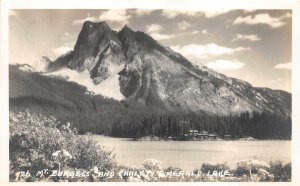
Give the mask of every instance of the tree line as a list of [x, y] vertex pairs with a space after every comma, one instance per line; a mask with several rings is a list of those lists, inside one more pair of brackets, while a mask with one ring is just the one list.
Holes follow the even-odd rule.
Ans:
[[137, 138], [149, 135], [153, 135], [164, 138], [165, 137], [179, 137], [186, 133], [191, 129], [195, 129], [199, 131], [206, 131], [217, 134], [220, 138], [226, 135], [230, 135], [234, 138], [239, 138], [249, 136], [259, 139], [291, 139], [291, 118], [267, 112], [252, 112], [254, 113], [245, 112], [239, 115], [219, 116], [214, 116], [203, 114], [190, 113], [168, 112], [164, 113], [152, 113], [141, 115], [134, 115], [114, 122], [110, 128], [107, 134], [116, 137], [128, 137]]

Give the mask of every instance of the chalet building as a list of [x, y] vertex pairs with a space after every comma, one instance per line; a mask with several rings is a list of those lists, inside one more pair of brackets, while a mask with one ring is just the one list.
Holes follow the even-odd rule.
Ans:
[[199, 131], [195, 129], [191, 129], [190, 131], [189, 129], [189, 137], [192, 138], [196, 139], [199, 133]]
[[217, 139], [217, 135], [215, 134], [209, 134], [208, 137], [209, 140], [216, 140]]
[[215, 134], [209, 133], [208, 131], [204, 131], [200, 132], [199, 131], [195, 129], [191, 129], [187, 134], [184, 134], [185, 139], [196, 140], [215, 140], [217, 139], [217, 135]]
[[201, 131], [203, 132], [199, 133], [197, 138], [200, 140], [204, 140], [208, 139], [208, 135], [210, 134], [206, 131]]

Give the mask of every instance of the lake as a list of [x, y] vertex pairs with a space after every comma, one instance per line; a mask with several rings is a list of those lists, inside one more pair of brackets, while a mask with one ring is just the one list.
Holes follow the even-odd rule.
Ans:
[[141, 165], [144, 160], [151, 158], [161, 161], [163, 169], [170, 166], [174, 167], [178, 167], [184, 170], [192, 170], [200, 167], [202, 163], [208, 163], [213, 164], [226, 162], [230, 167], [234, 168], [235, 164], [239, 161], [251, 158], [256, 158], [267, 162], [279, 160], [283, 161], [284, 163], [291, 162], [291, 141], [283, 140], [246, 141], [132, 141], [132, 139], [126, 138], [115, 138], [98, 135], [94, 135], [93, 138], [101, 145], [109, 150], [113, 149], [116, 154], [116, 159], [119, 164], [128, 165]]

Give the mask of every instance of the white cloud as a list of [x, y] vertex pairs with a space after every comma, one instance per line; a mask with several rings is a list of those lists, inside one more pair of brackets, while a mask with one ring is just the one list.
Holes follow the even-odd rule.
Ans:
[[168, 18], [174, 18], [180, 15], [188, 16], [192, 16], [193, 17], [199, 15], [201, 15], [200, 12], [199, 12], [192, 10], [175, 10], [165, 9], [163, 10], [162, 11], [162, 15]]
[[290, 16], [292, 16], [288, 13], [280, 17], [272, 17], [267, 13], [261, 13], [263, 14], [258, 14], [253, 16], [239, 17], [236, 18], [233, 23], [234, 25], [241, 24], [247, 24], [251, 25], [260, 24], [264, 24], [269, 26], [272, 28], [278, 28], [283, 26], [287, 23], [282, 20]]
[[293, 17], [292, 16], [292, 14], [290, 13], [286, 13], [285, 15], [281, 16], [282, 19], [289, 18]]
[[199, 32], [200, 31], [196, 30], [191, 33], [193, 34], [198, 34]]
[[58, 57], [62, 55], [68, 53], [66, 52], [70, 51], [74, 49], [68, 46], [61, 46], [63, 47], [53, 48], [52, 50], [55, 56]]
[[151, 13], [156, 10], [153, 9], [136, 9], [132, 11], [132, 13], [138, 16], [142, 16], [151, 14]]
[[206, 64], [206, 66], [212, 69], [217, 70], [234, 70], [242, 68], [245, 64], [236, 60], [230, 61], [232, 60], [225, 60], [221, 59], [219, 60], [213, 61]]
[[154, 33], [149, 34], [156, 40], [161, 40], [170, 39], [176, 37], [176, 35], [174, 34], [168, 34]]
[[257, 35], [253, 34], [249, 35], [238, 34], [231, 40], [234, 41], [244, 40], [251, 41], [259, 41], [262, 39]]
[[93, 15], [92, 17], [89, 13], [86, 18], [82, 19], [77, 19], [73, 21], [74, 26], [75, 25], [79, 25], [78, 24], [80, 25], [84, 23], [85, 21], [89, 21], [96, 22], [99, 20], [95, 17]]
[[147, 25], [146, 28], [146, 32], [151, 35], [154, 39], [159, 40], [163, 40], [172, 38], [176, 36], [175, 34], [164, 34], [160, 32], [164, 29], [163, 28], [161, 25], [157, 24], [150, 24], [152, 25]]
[[82, 19], [77, 19], [73, 21], [73, 25], [82, 24], [86, 21], [90, 21], [95, 22], [105, 21], [109, 23], [116, 23], [120, 25], [121, 28], [124, 25], [129, 23], [129, 21], [132, 17], [131, 15], [127, 14], [126, 10], [116, 10], [112, 9], [100, 13], [99, 17], [91, 16], [89, 13], [86, 18]]
[[178, 23], [178, 29], [181, 30], [185, 30], [193, 25], [191, 25], [191, 24], [185, 21], [181, 21], [183, 22]]
[[284, 81], [286, 79], [280, 78], [276, 78], [278, 79], [272, 79], [267, 82], [271, 83], [276, 83]]
[[71, 35], [69, 32], [67, 32], [65, 33], [61, 36], [62, 41], [63, 40], [67, 40], [73, 37]]
[[256, 9], [243, 9], [244, 13], [251, 13], [257, 11]]
[[152, 25], [147, 25], [146, 28], [146, 32], [152, 36], [150, 37], [152, 37], [157, 40], [162, 40], [169, 39], [175, 37], [176, 37], [177, 34], [164, 34], [160, 32], [164, 29], [163, 28], [161, 25], [157, 24], [150, 24]]
[[160, 31], [163, 31], [163, 27], [161, 25], [157, 24], [150, 24], [152, 25], [147, 25], [146, 28], [146, 32], [152, 37], [157, 40], [164, 40], [173, 38], [187, 35], [196, 34], [200, 32], [196, 30], [197, 31], [188, 32], [184, 32], [176, 34], [165, 34]]
[[207, 18], [213, 18], [220, 15], [224, 14], [232, 10], [226, 9], [214, 9], [196, 10], [198, 11], [192, 10], [175, 10], [165, 9], [162, 11], [162, 15], [168, 18], [174, 18], [180, 15], [185, 16], [193, 17], [198, 16], [205, 16]]
[[150, 24], [152, 25], [148, 25], [146, 26], [146, 30], [149, 34], [150, 33], [158, 32], [162, 30], [162, 26], [158, 24]]
[[288, 69], [288, 70], [292, 69], [292, 63], [290, 62], [286, 63], [277, 64], [275, 67], [275, 68], [280, 69]]
[[123, 25], [128, 24], [129, 22], [129, 18], [130, 20], [132, 16], [127, 14], [125, 9], [116, 10], [110, 9], [112, 10], [109, 10], [102, 12], [98, 18], [100, 21], [104, 21], [116, 23]]
[[184, 56], [188, 58], [192, 61], [196, 60], [203, 59], [210, 57], [215, 57], [225, 55], [229, 55], [234, 53], [237, 52], [243, 51], [250, 50], [249, 48], [239, 47], [235, 48], [231, 48], [220, 46], [214, 43], [211, 43], [206, 45], [192, 44], [186, 45], [181, 47], [179, 46], [172, 46], [171, 48], [176, 51], [180, 53]]
[[211, 18], [227, 13], [232, 10], [228, 9], [213, 9], [209, 10], [211, 9], [207, 9], [203, 11], [203, 12], [205, 16], [205, 17], [210, 18]]
[[177, 37], [188, 35], [195, 34], [199, 33], [199, 31], [194, 31], [192, 32], [187, 32], [176, 34], [165, 34], [158, 32], [156, 32], [150, 33], [151, 37], [152, 37], [157, 40], [161, 40], [170, 39]]
[[208, 34], [207, 29], [206, 31], [205, 29], [200, 32], [203, 34]]

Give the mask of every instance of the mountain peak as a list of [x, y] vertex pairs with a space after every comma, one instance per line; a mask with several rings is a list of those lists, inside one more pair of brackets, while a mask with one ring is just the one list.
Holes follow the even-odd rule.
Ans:
[[85, 21], [82, 28], [81, 32], [79, 34], [76, 44], [75, 44], [73, 56], [68, 65], [70, 68], [75, 69], [79, 71], [82, 71], [86, 69], [90, 71], [94, 68], [99, 68], [95, 65], [99, 63], [99, 58], [103, 58], [104, 53], [108, 50], [108, 44], [112, 41], [115, 43], [119, 43], [116, 32], [112, 30], [109, 26], [105, 21], [97, 22]]
[[109, 29], [110, 31], [110, 28], [108, 24], [104, 21], [100, 22], [97, 22], [85, 21], [83, 25], [82, 30], [88, 29], [88, 30], [103, 29], [107, 30]]
[[[90, 21], [86, 21], [79, 35], [73, 52], [56, 60], [56, 63], [49, 64], [67, 64], [67, 66], [80, 72], [87, 70], [89, 74], [89, 77], [94, 84], [93, 86], [107, 87], [101, 94], [111, 94], [110, 90], [115, 90], [116, 95], [124, 95], [127, 99], [131, 99], [148, 106], [164, 109], [173, 110], [181, 110], [211, 114], [223, 115], [238, 114], [245, 112], [251, 112], [255, 111], [260, 112], [267, 111], [281, 114], [286, 116], [290, 115], [289, 96], [282, 93], [252, 87], [249, 83], [223, 75], [203, 66], [197, 67], [180, 54], [167, 47], [162, 45], [146, 33], [138, 31], [134, 31], [126, 25], [118, 32], [112, 31], [106, 22], [94, 23]], [[113, 89], [110, 85], [116, 85]]]
[[125, 24], [122, 29], [121, 32], [135, 32]]
[[129, 37], [133, 35], [134, 35], [135, 32], [130, 28], [126, 25], [123, 25], [125, 26], [121, 29], [122, 30], [118, 32], [118, 35], [122, 36]]

